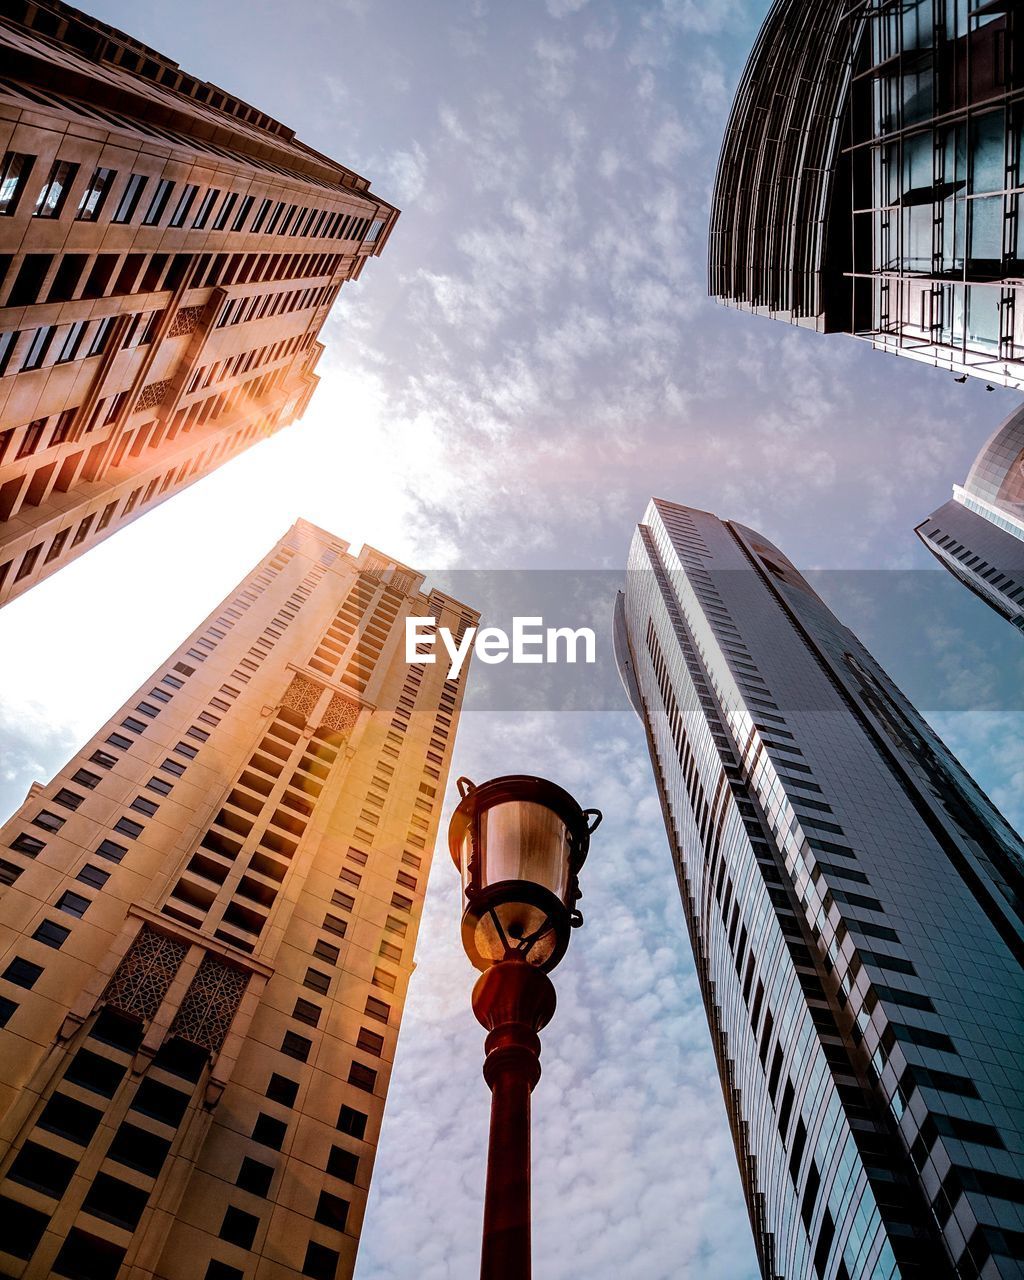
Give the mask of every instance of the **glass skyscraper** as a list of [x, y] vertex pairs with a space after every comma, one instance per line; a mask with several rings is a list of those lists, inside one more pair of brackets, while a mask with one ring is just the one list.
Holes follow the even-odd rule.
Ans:
[[619, 670], [647, 734], [763, 1277], [793, 1280], [881, 1280], [1021, 1276], [1024, 1255], [1024, 1124], [1020, 1035], [1024, 1019], [1024, 861], [1020, 839], [853, 634], [841, 624], [787, 558], [757, 532], [707, 513], [654, 499], [635, 535], [615, 626]]
[[828, 332], [847, 332], [866, 338], [878, 348], [1007, 386], [1024, 386], [1024, 223], [1021, 219], [1024, 12], [1018, 3], [993, 0], [775, 0], [739, 84], [723, 147], [713, 200], [709, 255], [709, 292], [732, 305]]
[[924, 544], [950, 572], [1008, 621], [1024, 632], [1024, 405], [1012, 413], [999, 427], [978, 455], [963, 486], [954, 485], [953, 498], [917, 526], [916, 532]]

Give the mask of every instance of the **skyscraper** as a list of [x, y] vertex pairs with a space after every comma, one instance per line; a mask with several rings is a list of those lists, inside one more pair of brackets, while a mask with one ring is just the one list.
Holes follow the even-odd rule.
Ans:
[[923, 543], [949, 571], [1018, 629], [1024, 630], [1024, 405], [1004, 421], [979, 453], [963, 486], [955, 485], [952, 498], [915, 528]]
[[477, 615], [438, 591], [422, 592], [423, 576], [368, 547], [355, 557], [333, 535], [300, 521], [46, 785], [37, 784], [0, 833], [0, 1065], [0, 1269], [7, 1275], [95, 1280], [156, 1275], [171, 1280], [351, 1277], [465, 679], [446, 680], [443, 666], [405, 662], [404, 618], [426, 614], [458, 634]]
[[816, 1280], [1019, 1276], [1024, 1255], [1020, 1028], [1024, 1021], [1022, 843], [853, 634], [843, 627], [784, 555], [753, 530], [705, 513], [655, 499], [636, 533], [616, 620], [616, 648], [625, 685], [645, 725], [763, 1277]]
[[732, 306], [827, 332], [847, 332], [869, 340], [876, 348], [1007, 386], [1024, 386], [1024, 220], [1021, 216], [1022, 136], [1024, 130], [1024, 17], [1018, 4], [987, 0], [870, 0], [852, 5], [843, 0], [775, 0], [741, 79], [724, 141], [713, 198], [709, 252], [709, 292]]
[[287, 127], [219, 88], [189, 75], [170, 59], [57, 0], [16, 0], [0, 14], [0, 435], [0, 604], [9, 600], [243, 450], [301, 417], [317, 384], [318, 334], [344, 281], [358, 277], [368, 257], [381, 253], [398, 211], [370, 193], [368, 180], [301, 143]]

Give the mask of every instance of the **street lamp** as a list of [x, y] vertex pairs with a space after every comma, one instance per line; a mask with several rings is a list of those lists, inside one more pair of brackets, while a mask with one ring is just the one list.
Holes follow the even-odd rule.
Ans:
[[597, 809], [583, 810], [567, 792], [547, 780], [528, 776], [505, 776], [475, 787], [466, 777], [458, 780], [461, 799], [449, 826], [449, 848], [461, 874], [466, 903], [462, 924], [462, 943], [473, 965], [482, 972], [471, 995], [474, 1014], [487, 1031], [483, 1074], [492, 1094], [480, 1280], [529, 1280], [531, 1272], [530, 1153], [530, 1095], [541, 1075], [539, 1031], [550, 1021], [556, 1006], [555, 990], [547, 975], [565, 955], [571, 930], [584, 922], [576, 905], [580, 895], [578, 874], [602, 815]]

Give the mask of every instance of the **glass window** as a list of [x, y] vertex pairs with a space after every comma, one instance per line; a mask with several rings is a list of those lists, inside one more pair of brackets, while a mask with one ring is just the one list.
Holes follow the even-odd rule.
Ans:
[[97, 221], [117, 173], [114, 169], [103, 167], [97, 167], [84, 191], [78, 208], [77, 219], [85, 221]]
[[222, 230], [226, 225], [232, 211], [238, 199], [237, 193], [228, 193], [225, 197], [217, 213], [213, 226], [213, 230]]
[[59, 218], [67, 198], [69, 189], [78, 171], [79, 166], [73, 162], [57, 160], [53, 163], [46, 181], [38, 196], [33, 216], [45, 218]]
[[8, 151], [4, 156], [0, 174], [0, 216], [13, 216], [16, 212], [20, 198], [32, 169], [35, 157], [25, 154]]
[[56, 331], [56, 326], [42, 326], [37, 329], [30, 342], [21, 366], [23, 370], [31, 370], [39, 368], [44, 361]]
[[158, 183], [143, 221], [143, 225], [158, 225], [168, 205], [175, 183], [169, 179], [161, 179]]
[[86, 320], [80, 320], [70, 326], [60, 347], [56, 360], [57, 364], [70, 362], [76, 359], [83, 340], [88, 323]]
[[112, 219], [114, 223], [128, 224], [132, 219], [137, 209], [148, 180], [146, 176], [132, 173], [128, 180]]
[[213, 206], [220, 194], [220, 189], [215, 189], [211, 188], [203, 198], [193, 223], [194, 229], [203, 229], [206, 225]]
[[198, 184], [187, 184], [183, 190], [169, 223], [170, 227], [178, 228], [182, 226], [187, 218], [198, 191]]
[[1006, 133], [1004, 111], [996, 111], [972, 119], [970, 125], [970, 192], [975, 193], [1002, 191], [1006, 185], [1005, 145]]

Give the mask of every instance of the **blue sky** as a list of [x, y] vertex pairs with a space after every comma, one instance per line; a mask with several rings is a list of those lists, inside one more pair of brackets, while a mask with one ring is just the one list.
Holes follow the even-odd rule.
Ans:
[[[1016, 397], [880, 354], [844, 336], [824, 338], [726, 310], [706, 299], [704, 272], [708, 195], [733, 88], [767, 6], [764, 0], [290, 0], [159, 0], [90, 0], [89, 9], [290, 124], [303, 140], [364, 173], [404, 213], [383, 257], [344, 291], [324, 334], [323, 382], [304, 423], [245, 454], [0, 613], [0, 659], [20, 676], [4, 694], [2, 798], [8, 811], [117, 705], [299, 515], [427, 569], [618, 568], [652, 492], [759, 527], [805, 569], [929, 571], [911, 528], [942, 501]], [[756, 1267], [716, 1075], [641, 734], [627, 713], [476, 714], [465, 718], [452, 774], [547, 773], [608, 814], [585, 873], [586, 922], [557, 976], [560, 1008], [545, 1036], [544, 1076], [535, 1098], [535, 1253], [546, 1279], [691, 1276], [752, 1280]], [[479, 1073], [482, 1035], [468, 1010], [472, 974], [456, 941], [457, 889], [445, 849], [437, 856], [358, 1266], [358, 1280], [455, 1280], [473, 1273], [477, 1253], [487, 1092]], [[823, 588], [900, 682], [935, 670], [933, 720], [1013, 821], [1024, 821], [1024, 732], [1020, 711], [990, 692], [997, 658], [1010, 687], [1024, 688], [1024, 657], [1005, 641], [1006, 626], [935, 571], [928, 610], [910, 611], [905, 631], [885, 626], [869, 578], [828, 578]]]

